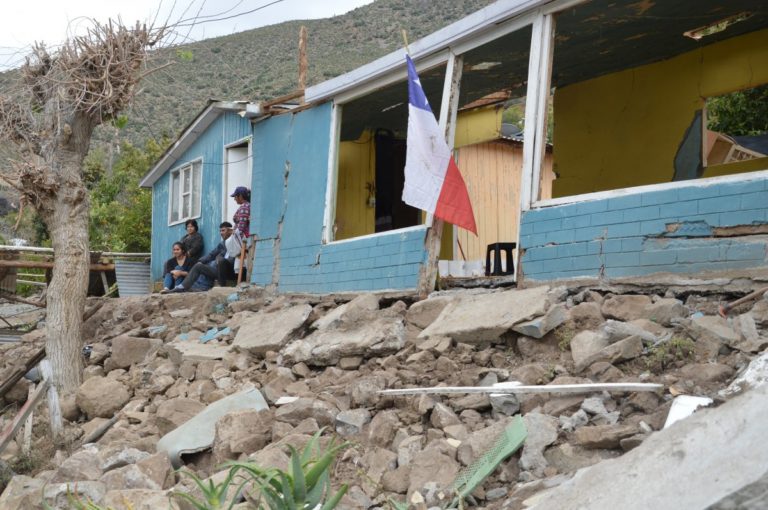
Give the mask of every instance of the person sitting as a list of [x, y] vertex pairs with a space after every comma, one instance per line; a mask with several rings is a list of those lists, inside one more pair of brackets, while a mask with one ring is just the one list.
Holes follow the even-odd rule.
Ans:
[[181, 284], [191, 269], [191, 260], [187, 253], [185, 248], [181, 242], [175, 242], [172, 249], [173, 257], [166, 262], [164, 276], [164, 287], [162, 293], [168, 292], [176, 286]]
[[226, 244], [233, 234], [233, 228], [231, 223], [225, 221], [220, 224], [219, 230], [221, 237], [221, 241], [216, 248], [199, 260], [193, 267], [181, 284], [176, 286], [172, 291], [179, 292], [199, 290], [208, 290], [214, 280], [218, 280], [218, 282], [221, 286], [225, 286], [227, 282], [227, 277], [232, 270], [230, 264], [232, 264], [228, 257]]
[[202, 254], [204, 245], [204, 241], [202, 236], [199, 232], [199, 227], [197, 221], [193, 219], [186, 220], [185, 226], [187, 234], [178, 241], [184, 246], [189, 257], [194, 261], [198, 260]]

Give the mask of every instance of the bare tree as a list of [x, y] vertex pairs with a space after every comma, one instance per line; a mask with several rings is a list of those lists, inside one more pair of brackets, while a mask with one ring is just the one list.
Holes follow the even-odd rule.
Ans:
[[108, 24], [95, 23], [85, 35], [71, 38], [55, 51], [49, 51], [43, 44], [37, 44], [21, 69], [19, 86], [4, 92], [0, 98], [0, 139], [15, 143], [19, 157], [0, 167], [0, 178], [19, 191], [36, 210], [48, 228], [55, 254], [53, 276], [47, 291], [46, 346], [48, 359], [52, 362], [54, 383], [65, 393], [77, 391], [82, 375], [82, 323], [90, 263], [88, 234], [89, 198], [82, 176], [82, 163], [89, 149], [93, 131], [100, 124], [116, 117], [128, 106], [139, 82], [145, 74], [148, 50], [160, 40], [165, 31], [138, 24], [132, 28], [111, 20]]

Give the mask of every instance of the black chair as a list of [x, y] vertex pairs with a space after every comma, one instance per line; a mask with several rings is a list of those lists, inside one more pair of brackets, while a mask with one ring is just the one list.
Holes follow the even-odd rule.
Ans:
[[[514, 270], [513, 251], [516, 247], [516, 243], [512, 242], [498, 242], [487, 245], [485, 269], [485, 276], [500, 276], [514, 274]], [[502, 262], [501, 253], [502, 251], [506, 252], [506, 270], [502, 270]], [[491, 254], [493, 251], [493, 270], [491, 270]]]

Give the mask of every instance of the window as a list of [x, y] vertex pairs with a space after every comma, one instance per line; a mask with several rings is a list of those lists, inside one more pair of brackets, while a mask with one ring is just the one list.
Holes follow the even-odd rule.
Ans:
[[201, 213], [201, 178], [202, 162], [198, 160], [187, 165], [171, 171], [171, 177], [169, 198], [170, 206], [169, 223], [172, 224], [181, 222], [191, 218], [199, 217]]

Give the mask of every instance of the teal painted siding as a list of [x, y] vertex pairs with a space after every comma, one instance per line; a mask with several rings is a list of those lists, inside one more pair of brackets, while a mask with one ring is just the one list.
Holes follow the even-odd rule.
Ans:
[[[202, 157], [202, 182], [201, 215], [197, 220], [200, 226], [200, 231], [205, 241], [205, 252], [214, 248], [219, 241], [218, 226], [225, 219], [221, 217], [224, 192], [222, 188], [222, 177], [224, 169], [224, 147], [251, 135], [251, 126], [249, 121], [231, 113], [225, 113], [214, 121], [205, 132], [201, 133], [193, 145], [183, 153], [179, 159], [173, 164], [171, 170]], [[169, 191], [170, 169], [153, 185], [152, 214], [152, 278], [156, 280], [162, 277], [163, 264], [170, 257], [171, 245], [185, 234], [184, 223], [168, 226]]]
[[525, 278], [533, 280], [604, 276], [609, 277], [638, 276], [661, 272], [690, 273], [711, 270], [750, 268], [764, 266], [768, 260], [768, 237], [759, 235], [730, 237], [716, 236], [716, 228], [746, 225], [763, 225], [767, 223], [768, 181], [763, 177], [757, 177], [743, 182], [726, 182], [641, 193], [614, 198], [524, 211], [521, 226], [521, 245], [525, 250], [521, 264]]
[[251, 282], [267, 286], [276, 280], [280, 292], [333, 292], [416, 288], [419, 268], [427, 256], [423, 248], [425, 229], [417, 229], [323, 245], [322, 240], [330, 142], [331, 104], [326, 104], [295, 114], [284, 114], [257, 124], [254, 128], [253, 197], [258, 196], [258, 210], [252, 213], [259, 237]]

